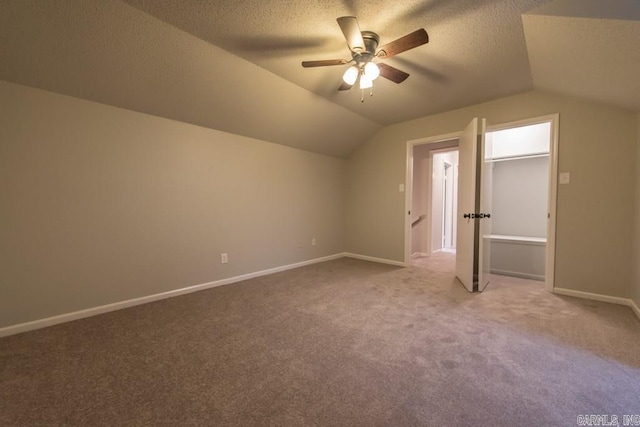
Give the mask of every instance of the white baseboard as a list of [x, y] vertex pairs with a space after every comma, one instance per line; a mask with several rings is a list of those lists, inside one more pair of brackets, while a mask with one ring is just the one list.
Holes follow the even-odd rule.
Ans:
[[515, 272], [506, 270], [494, 269], [490, 269], [490, 273], [493, 274], [507, 276], [515, 277], [532, 280], [540, 281], [545, 282], [545, 276], [519, 272]]
[[639, 319], [640, 317], [640, 308], [635, 301], [626, 298], [616, 297], [600, 294], [585, 292], [562, 288], [554, 288], [552, 293], [568, 296], [604, 302], [622, 305], [630, 307], [634, 312]]
[[422, 252], [415, 252], [411, 254], [411, 257], [412, 259], [424, 257], [428, 257], [429, 255], [429, 254]]
[[358, 254], [350, 253], [344, 253], [343, 256], [351, 258], [379, 263], [392, 265], [397, 266], [404, 267], [406, 266], [404, 262], [398, 261], [379, 258], [362, 255]]
[[[332, 255], [246, 274], [183, 288], [119, 302], [91, 308], [74, 312], [0, 328], [0, 338], [64, 323], [139, 305], [221, 286], [272, 274], [296, 268], [346, 257], [380, 263], [403, 267], [406, 265], [402, 262], [350, 253], [340, 253]], [[561, 288], [555, 288], [553, 292], [557, 294], [606, 302], [629, 306], [640, 319], [640, 308], [637, 302], [628, 299], [584, 292]]]
[[456, 250], [451, 248], [439, 248], [441, 249], [434, 250], [433, 253], [444, 253], [455, 254], [456, 252]]
[[631, 300], [631, 307], [635, 313], [638, 318], [640, 319], [640, 302], [633, 300]]
[[72, 321], [131, 307], [152, 302], [234, 283], [309, 265], [341, 258], [346, 257], [344, 253], [337, 254], [255, 272], [183, 288], [119, 302], [91, 308], [74, 312], [0, 328], [0, 338], [51, 326], [66, 322]]

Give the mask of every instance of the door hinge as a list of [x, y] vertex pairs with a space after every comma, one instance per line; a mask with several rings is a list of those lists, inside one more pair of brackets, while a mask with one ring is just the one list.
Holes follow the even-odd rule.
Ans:
[[465, 218], [472, 219], [478, 219], [491, 218], [491, 214], [487, 213], [466, 213], [462, 216]]

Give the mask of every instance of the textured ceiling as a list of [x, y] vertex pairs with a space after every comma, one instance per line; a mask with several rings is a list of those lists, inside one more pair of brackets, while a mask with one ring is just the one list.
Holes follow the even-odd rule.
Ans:
[[[124, 0], [130, 4], [166, 22], [220, 47], [354, 112], [381, 124], [386, 125], [531, 89], [532, 83], [521, 18], [521, 14], [534, 7], [543, 4], [545, 0], [519, 0], [506, 2], [502, 0], [363, 1], [327, 0], [314, 2], [234, 0], [202, 1], [167, 0]], [[346, 65], [308, 69], [300, 67], [303, 60], [330, 59], [352, 59], [336, 19], [344, 15], [357, 16], [361, 30], [375, 31], [381, 37], [380, 46], [420, 28], [425, 28], [430, 37], [430, 43], [384, 61], [410, 74], [409, 79], [399, 85], [381, 78], [374, 83], [374, 96], [361, 103], [361, 91], [355, 88], [347, 92], [337, 92]]]
[[[567, 92], [640, 112], [639, 82], [640, 56], [640, 0], [440, 0], [391, 2], [387, 1], [330, 0], [306, 2], [287, 0], [0, 0], [0, 79], [325, 154], [344, 157], [383, 126], [536, 88]], [[360, 90], [337, 92], [345, 66], [303, 69], [299, 63], [304, 60], [349, 58], [349, 52], [335, 18], [346, 15], [357, 15], [361, 28], [379, 33], [383, 45], [419, 28], [426, 28], [431, 42], [385, 61], [411, 74], [400, 86], [382, 78], [374, 81], [374, 96], [360, 103]]]

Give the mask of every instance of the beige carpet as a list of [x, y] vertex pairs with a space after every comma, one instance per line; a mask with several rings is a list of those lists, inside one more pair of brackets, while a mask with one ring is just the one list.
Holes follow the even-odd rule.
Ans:
[[49, 425], [444, 425], [449, 426], [576, 425], [577, 415], [604, 414], [619, 416], [640, 413], [640, 322], [627, 307], [557, 296], [544, 291], [541, 283], [496, 276], [483, 294], [469, 294], [454, 280], [450, 259], [417, 260], [412, 268], [399, 268], [350, 259], [341, 259], [6, 338], [0, 340], [0, 426]]

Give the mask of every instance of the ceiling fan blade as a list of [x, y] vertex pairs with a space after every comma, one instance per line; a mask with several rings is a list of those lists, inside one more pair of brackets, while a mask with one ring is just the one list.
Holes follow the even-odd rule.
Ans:
[[306, 68], [311, 67], [332, 66], [345, 64], [351, 61], [349, 61], [342, 59], [335, 59], [333, 60], [324, 60], [308, 61], [304, 61], [302, 62], [302, 66]]
[[380, 75], [398, 84], [406, 80], [409, 76], [409, 74], [405, 72], [393, 67], [383, 63], [377, 63], [380, 71]]
[[423, 29], [419, 29], [381, 47], [375, 55], [381, 58], [388, 58], [421, 45], [428, 43], [429, 39], [427, 32]]
[[354, 85], [350, 85], [343, 81], [341, 85], [338, 89], [338, 91], [343, 91], [350, 90], [353, 86]]
[[344, 35], [348, 45], [349, 49], [354, 52], [361, 52], [367, 50], [358, 24], [357, 18], [352, 16], [337, 17], [337, 21]]

